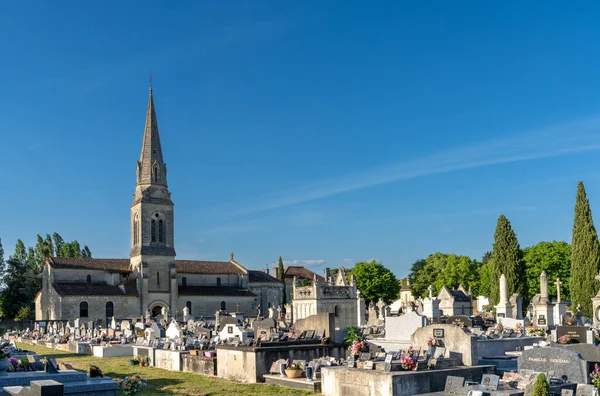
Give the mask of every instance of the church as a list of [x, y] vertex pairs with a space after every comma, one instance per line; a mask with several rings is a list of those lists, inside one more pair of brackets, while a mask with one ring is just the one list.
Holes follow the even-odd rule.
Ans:
[[176, 260], [174, 229], [174, 206], [167, 182], [167, 168], [164, 162], [155, 110], [152, 88], [150, 90], [140, 158], [136, 165], [136, 186], [130, 211], [130, 229], [131, 249], [128, 259], [76, 258], [51, 257], [46, 259], [43, 270], [42, 288], [35, 298], [35, 318], [39, 321], [66, 321], [78, 318], [104, 324], [109, 323], [113, 316], [118, 319], [136, 319], [159, 316], [163, 308], [180, 321], [183, 317], [183, 309], [186, 305], [192, 317], [214, 318], [216, 312], [241, 312], [249, 315], [266, 314], [269, 307], [282, 305], [283, 282], [263, 271], [248, 270], [234, 259], [234, 253], [230, 254], [228, 261], [210, 261]]

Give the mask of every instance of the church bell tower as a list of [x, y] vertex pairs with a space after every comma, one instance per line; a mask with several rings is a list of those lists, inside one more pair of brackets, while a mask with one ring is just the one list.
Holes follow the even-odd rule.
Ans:
[[167, 169], [163, 157], [153, 97], [153, 91], [150, 87], [147, 111], [140, 158], [136, 165], [136, 186], [131, 207], [131, 241], [130, 260], [131, 270], [138, 275], [137, 286], [140, 298], [140, 315], [145, 314], [146, 310], [159, 310], [163, 305], [167, 308], [176, 307], [177, 291], [174, 240], [174, 207], [167, 183]]

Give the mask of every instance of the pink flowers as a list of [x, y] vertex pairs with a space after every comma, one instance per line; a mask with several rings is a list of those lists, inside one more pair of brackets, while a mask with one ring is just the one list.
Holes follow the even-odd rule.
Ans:
[[357, 355], [361, 352], [363, 351], [367, 351], [368, 349], [367, 343], [364, 341], [356, 341], [356, 340], [352, 342], [351, 349], [353, 355]]
[[415, 362], [413, 358], [411, 356], [407, 355], [403, 355], [400, 360], [402, 369], [405, 370], [412, 370], [415, 366]]
[[438, 339], [431, 337], [433, 338], [429, 338], [427, 342], [428, 347], [439, 347], [440, 345], [440, 341]]
[[142, 379], [139, 375], [134, 375], [132, 376], [128, 376], [122, 379], [117, 380], [119, 386], [123, 391], [123, 393], [128, 396], [136, 394], [140, 392], [142, 387], [146, 386], [146, 379]]

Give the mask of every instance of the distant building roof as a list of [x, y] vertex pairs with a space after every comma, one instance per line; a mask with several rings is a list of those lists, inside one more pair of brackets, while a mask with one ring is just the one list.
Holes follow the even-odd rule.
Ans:
[[309, 270], [302, 266], [288, 266], [285, 270], [285, 278], [291, 280], [292, 280], [294, 276], [307, 279], [312, 280], [315, 274], [317, 275], [317, 281], [325, 281], [325, 278]]
[[110, 285], [105, 283], [53, 283], [53, 287], [60, 296], [82, 296], [86, 295], [95, 296], [137, 296], [137, 290], [128, 289], [127, 287], [125, 293], [117, 286]]
[[[53, 268], [68, 269], [95, 270], [101, 270], [109, 272], [130, 272], [130, 259], [83, 258], [51, 257], [47, 260]], [[183, 260], [175, 260], [177, 272], [183, 274], [187, 273], [192, 274], [245, 274], [244, 270], [239, 266], [231, 262]]]
[[178, 286], [179, 295], [211, 296], [225, 296], [248, 297], [256, 297], [256, 295], [247, 289], [241, 289], [236, 287], [222, 286]]
[[249, 275], [249, 282], [267, 282], [280, 283], [282, 282], [278, 279], [268, 274], [267, 274], [263, 271], [254, 270], [250, 270], [248, 271]]
[[461, 290], [450, 290], [450, 294], [453, 296], [455, 301], [458, 302], [469, 302], [471, 301], [470, 297]]

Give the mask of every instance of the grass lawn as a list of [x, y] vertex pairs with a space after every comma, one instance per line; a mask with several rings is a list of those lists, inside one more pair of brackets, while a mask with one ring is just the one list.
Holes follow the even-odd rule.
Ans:
[[132, 367], [127, 364], [131, 357], [100, 358], [89, 355], [76, 354], [52, 349], [41, 346], [18, 343], [18, 348], [31, 351], [48, 358], [56, 358], [58, 362], [68, 363], [78, 370], [88, 372], [91, 364], [98, 366], [102, 370], [104, 375], [114, 379], [133, 374], [139, 374], [148, 380], [148, 386], [142, 391], [142, 395], [167, 394], [210, 395], [278, 395], [282, 396], [293, 395], [308, 395], [312, 393], [288, 388], [258, 384], [245, 384], [232, 382], [216, 378], [211, 378], [190, 373], [169, 371], [153, 367]]

